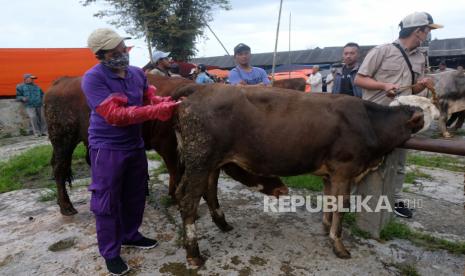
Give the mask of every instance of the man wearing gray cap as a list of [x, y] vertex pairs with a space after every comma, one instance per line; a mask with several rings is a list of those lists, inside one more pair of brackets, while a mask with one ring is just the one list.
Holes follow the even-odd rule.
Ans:
[[24, 103], [26, 110], [31, 122], [33, 133], [37, 138], [43, 135], [46, 135], [47, 129], [46, 123], [43, 111], [43, 98], [44, 94], [42, 90], [39, 86], [34, 83], [34, 79], [38, 78], [28, 73], [23, 75], [24, 82], [16, 86], [16, 99]]
[[141, 134], [142, 122], [149, 120], [158, 120], [165, 121], [169, 119], [178, 104], [169, 97], [165, 98], [154, 96], [155, 88], [148, 85], [144, 72], [139, 68], [129, 65], [129, 55], [123, 38], [112, 29], [96, 29], [88, 38], [88, 45], [100, 62], [85, 73], [81, 84], [91, 111], [88, 133], [89, 149], [91, 160], [91, 169], [92, 181], [89, 189], [92, 193], [90, 207], [95, 216], [98, 246], [100, 254], [104, 257], [107, 268], [112, 275], [122, 275], [129, 271], [129, 267], [120, 256], [121, 246], [133, 247], [147, 249], [157, 246], [157, 241], [143, 236], [138, 230], [141, 224], [145, 206], [145, 197], [148, 190], [148, 171], [144, 143]]
[[154, 51], [152, 54], [152, 59], [155, 64], [155, 68], [148, 73], [152, 74], [162, 76], [170, 77], [171, 75], [169, 71], [171, 67], [170, 60], [169, 56], [170, 52]]
[[[355, 84], [363, 89], [362, 94], [363, 99], [383, 105], [388, 105], [396, 95], [407, 95], [416, 94], [424, 90], [426, 86], [432, 85], [432, 80], [428, 78], [423, 77], [425, 70], [425, 58], [424, 54], [420, 52], [419, 46], [426, 40], [431, 30], [441, 28], [442, 26], [434, 23], [431, 15], [425, 12], [415, 12], [406, 16], [399, 24], [400, 29], [399, 38], [392, 43], [377, 46], [370, 51], [365, 58], [359, 69], [355, 80]], [[398, 195], [401, 191], [405, 175], [405, 165], [406, 151], [402, 149], [396, 149], [391, 154], [386, 157], [383, 165], [376, 171], [366, 177], [364, 181], [369, 181], [371, 175], [378, 174], [380, 179], [383, 179], [386, 174], [388, 159], [397, 160], [399, 165], [395, 183], [386, 183], [386, 185], [393, 186], [396, 194], [396, 199], [400, 199]], [[409, 218], [413, 215], [407, 206], [401, 201], [397, 200], [394, 211], [397, 216]]]

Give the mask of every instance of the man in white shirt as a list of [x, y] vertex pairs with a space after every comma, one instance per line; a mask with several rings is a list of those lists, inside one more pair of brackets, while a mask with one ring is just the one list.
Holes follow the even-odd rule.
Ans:
[[311, 87], [311, 92], [322, 92], [322, 77], [320, 73], [319, 72], [319, 67], [318, 65], [314, 65], [312, 69], [312, 75], [311, 73], [308, 79], [307, 82]]
[[330, 73], [327, 75], [326, 80], [326, 92], [331, 93], [333, 89], [334, 81], [334, 75], [336, 71], [336, 69], [335, 68], [331, 68]]

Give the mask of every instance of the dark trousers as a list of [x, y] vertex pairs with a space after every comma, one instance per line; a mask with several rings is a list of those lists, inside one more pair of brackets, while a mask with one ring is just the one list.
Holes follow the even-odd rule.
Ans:
[[91, 211], [95, 214], [98, 245], [100, 254], [106, 259], [110, 259], [120, 255], [121, 243], [128, 241], [135, 241], [143, 237], [138, 230], [142, 222], [143, 214], [145, 206], [145, 196], [147, 191], [148, 171], [145, 149], [130, 150], [126, 151], [102, 149], [90, 149], [91, 159], [92, 182], [89, 189], [92, 193], [90, 205]]

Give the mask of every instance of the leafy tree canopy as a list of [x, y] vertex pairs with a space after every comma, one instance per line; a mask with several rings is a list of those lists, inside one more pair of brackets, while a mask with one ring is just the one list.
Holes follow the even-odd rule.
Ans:
[[94, 16], [101, 18], [106, 17], [110, 18], [109, 23], [113, 25], [117, 28], [122, 28], [127, 32], [137, 38], [146, 37], [151, 43], [155, 49], [171, 52], [171, 56], [176, 60], [187, 60], [195, 55], [196, 51], [195, 44], [197, 38], [201, 37], [204, 33], [204, 29], [208, 23], [213, 20], [213, 11], [216, 9], [230, 10], [229, 0], [84, 0], [80, 2], [85, 6], [89, 5], [95, 2], [104, 2], [108, 8], [97, 12]]

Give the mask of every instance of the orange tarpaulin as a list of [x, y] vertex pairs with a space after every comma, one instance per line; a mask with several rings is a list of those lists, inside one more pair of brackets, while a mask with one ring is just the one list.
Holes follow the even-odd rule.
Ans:
[[[308, 78], [308, 74], [310, 74], [312, 73], [312, 69], [303, 69], [301, 70], [297, 70], [289, 72], [285, 72], [275, 73], [275, 80], [301, 78], [305, 79], [306, 82]], [[306, 85], [305, 92], [310, 92], [310, 87], [307, 83]], [[271, 78], [271, 73], [269, 76], [270, 80]]]
[[16, 84], [23, 82], [23, 74], [30, 73], [38, 77], [35, 81], [45, 92], [54, 80], [62, 76], [81, 76], [90, 68], [99, 62], [88, 48], [0, 48], [0, 96], [16, 96]]
[[212, 70], [207, 70], [210, 75], [214, 75], [220, 78], [227, 78], [229, 74], [229, 70], [215, 69], [210, 69]]

